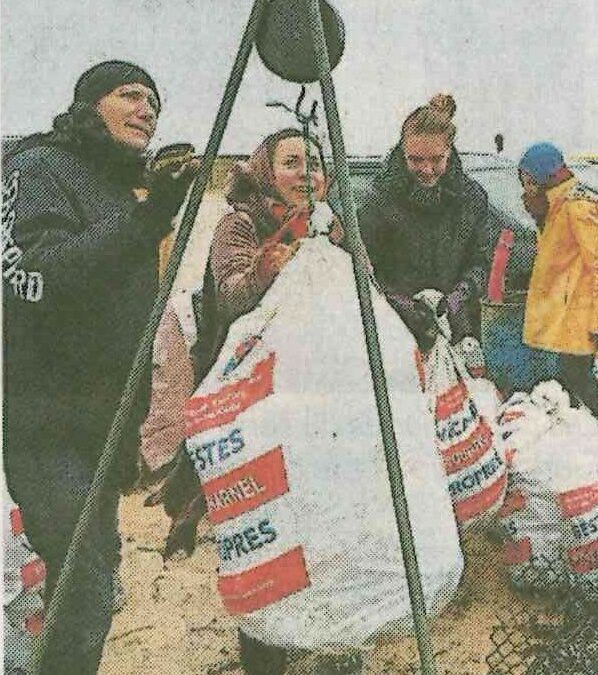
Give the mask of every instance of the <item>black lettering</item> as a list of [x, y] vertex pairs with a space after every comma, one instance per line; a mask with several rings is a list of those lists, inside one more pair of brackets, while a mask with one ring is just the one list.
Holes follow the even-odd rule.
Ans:
[[205, 468], [205, 460], [200, 453], [201, 453], [201, 448], [194, 448], [188, 451], [190, 457], [195, 466], [196, 471], [199, 472], [203, 471]]
[[269, 519], [266, 519], [259, 522], [258, 527], [261, 534], [264, 535], [265, 543], [272, 543], [277, 537], [277, 533], [274, 527], [270, 523]]
[[482, 467], [475, 470], [473, 476], [474, 474], [474, 480], [475, 484], [479, 487], [482, 482], [483, 479], [487, 477], [486, 473], [486, 469], [483, 465]]
[[260, 540], [260, 536], [256, 531], [255, 527], [249, 527], [244, 530], [243, 534], [251, 550], [257, 550], [264, 545]]
[[235, 551], [238, 557], [240, 557], [244, 554], [249, 553], [249, 549], [245, 548], [244, 540], [242, 535], [238, 533], [234, 533], [232, 537], [234, 545]]
[[12, 245], [4, 251], [2, 258], [3, 264], [7, 267], [13, 266], [21, 259], [23, 254], [21, 249], [17, 245]]
[[224, 461], [230, 457], [230, 453], [226, 450], [228, 443], [228, 438], [225, 437], [218, 440], [218, 458], [220, 462]]
[[465, 489], [471, 489], [475, 484], [475, 477], [470, 474], [468, 474], [461, 482], [462, 487]]
[[227, 561], [231, 559], [231, 556], [234, 546], [232, 539], [228, 537], [224, 537], [221, 541], [220, 549], [221, 553], [221, 558]]
[[24, 290], [26, 285], [27, 277], [27, 273], [23, 270], [16, 270], [13, 276], [9, 282], [13, 287], [14, 293], [20, 297], [25, 297], [25, 293]]
[[209, 465], [212, 466], [214, 464], [212, 451], [215, 445], [216, 445], [216, 441], [210, 441], [203, 444], [202, 449], [206, 454], [206, 465], [209, 460]]
[[43, 294], [43, 278], [41, 274], [37, 272], [30, 272], [28, 275], [26, 294], [25, 299], [30, 302], [36, 302], [40, 300]]
[[449, 492], [452, 498], [456, 497], [461, 491], [461, 489], [459, 481], [454, 481], [449, 484]]
[[229, 437], [229, 441], [231, 446], [231, 450], [234, 454], [240, 451], [244, 448], [245, 444], [241, 434], [241, 430], [237, 428], [232, 431]]

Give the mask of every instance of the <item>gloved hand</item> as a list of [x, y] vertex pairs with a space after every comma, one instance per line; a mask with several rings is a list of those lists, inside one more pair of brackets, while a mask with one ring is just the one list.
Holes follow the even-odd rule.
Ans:
[[177, 144], [167, 146], [158, 151], [151, 163], [147, 175], [148, 196], [143, 205], [145, 210], [149, 217], [165, 220], [169, 223], [177, 214], [186, 195], [188, 189], [200, 166], [200, 160], [194, 156], [194, 147], [189, 144]]
[[451, 330], [451, 344], [454, 345], [460, 342], [468, 335], [473, 335], [471, 325], [467, 313], [467, 306], [470, 295], [470, 288], [468, 282], [463, 281], [458, 283], [452, 292], [442, 298], [437, 308], [437, 313], [440, 316], [446, 313]]
[[173, 467], [161, 487], [147, 498], [144, 503], [145, 506], [153, 506], [162, 503], [166, 514], [172, 519], [164, 550], [164, 558], [167, 559], [179, 550], [184, 550], [189, 556], [195, 550], [197, 525], [202, 515], [206, 513], [207, 507], [199, 481], [191, 462], [182, 447]]
[[431, 350], [435, 342], [438, 335], [438, 331], [437, 320], [433, 309], [422, 300], [414, 300], [414, 325], [413, 332], [419, 347], [422, 352], [427, 352]]
[[398, 294], [387, 295], [390, 304], [400, 315], [415, 338], [419, 348], [422, 352], [426, 352], [430, 351], [434, 344], [438, 333], [436, 318], [434, 315], [434, 310], [422, 300], [417, 300], [406, 295]]

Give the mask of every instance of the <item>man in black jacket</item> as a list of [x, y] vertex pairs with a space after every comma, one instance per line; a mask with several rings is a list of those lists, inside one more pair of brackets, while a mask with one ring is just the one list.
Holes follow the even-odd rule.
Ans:
[[[130, 367], [157, 290], [158, 243], [168, 233], [189, 185], [187, 173], [154, 175], [148, 184], [144, 153], [154, 133], [161, 103], [155, 83], [145, 71], [129, 62], [111, 61], [95, 65], [78, 79], [70, 109], [55, 119], [52, 132], [26, 138], [4, 160], [3, 234], [5, 407], [4, 461], [10, 491], [21, 507], [29, 541], [47, 565], [47, 598], [52, 593]], [[55, 640], [44, 661], [42, 672], [57, 675], [96, 673], [112, 616], [113, 574], [119, 562], [117, 507], [123, 476], [136, 461], [129, 448], [137, 448], [137, 429], [147, 409], [148, 385], [136, 407], [110, 484], [82, 551]]]
[[400, 142], [391, 152], [383, 170], [377, 177], [358, 214], [361, 233], [377, 279], [390, 302], [397, 310], [424, 350], [432, 345], [434, 330], [434, 318], [425, 304], [413, 298], [423, 289], [434, 288], [444, 293], [443, 309], [447, 310], [454, 343], [469, 334], [479, 338], [480, 326], [479, 300], [485, 285], [487, 266], [487, 195], [480, 185], [465, 175], [453, 143], [456, 131], [451, 119], [457, 106], [451, 96], [439, 94], [428, 103], [412, 112], [404, 122]]

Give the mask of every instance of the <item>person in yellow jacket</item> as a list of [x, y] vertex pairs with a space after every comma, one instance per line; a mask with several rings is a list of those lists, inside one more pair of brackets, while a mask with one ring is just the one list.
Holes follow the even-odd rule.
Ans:
[[539, 229], [537, 257], [534, 264], [527, 299], [524, 332], [524, 340], [529, 346], [560, 353], [562, 378], [569, 391], [588, 406], [598, 416], [598, 385], [592, 373], [592, 362], [598, 351], [598, 193], [578, 180], [566, 165], [561, 152], [551, 143], [538, 143], [527, 149], [519, 163], [519, 175], [524, 189], [523, 200], [527, 210], [534, 217]]

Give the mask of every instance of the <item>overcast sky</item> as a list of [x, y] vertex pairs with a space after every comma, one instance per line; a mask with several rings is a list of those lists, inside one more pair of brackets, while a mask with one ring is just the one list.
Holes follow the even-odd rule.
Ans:
[[[347, 41], [344, 57], [334, 74], [347, 148], [351, 154], [383, 154], [396, 139], [405, 114], [438, 91], [452, 92], [457, 101], [458, 147], [462, 150], [492, 150], [495, 132], [505, 134], [507, 155], [517, 156], [527, 143], [547, 138], [561, 145], [568, 154], [598, 151], [598, 0], [569, 0], [562, 2], [527, 0], [333, 0], [345, 22]], [[52, 117], [69, 105], [75, 80], [83, 70], [101, 60], [112, 58], [131, 60], [147, 68], [158, 84], [164, 103], [155, 144], [190, 140], [199, 150], [204, 148], [252, 2], [249, 0], [6, 0], [2, 4], [2, 134], [25, 133], [48, 128]], [[289, 115], [265, 107], [266, 100], [277, 98], [294, 102], [299, 88], [268, 73], [253, 53], [222, 148], [222, 152], [249, 152], [264, 134], [293, 122]], [[310, 95], [315, 96], [318, 88], [311, 86]]]

